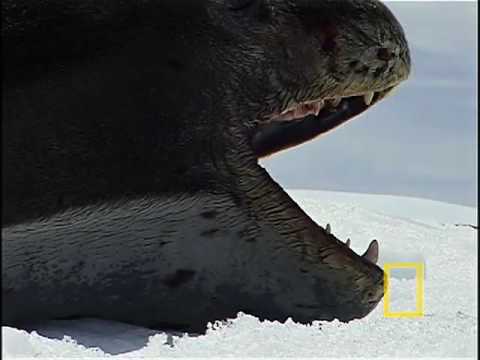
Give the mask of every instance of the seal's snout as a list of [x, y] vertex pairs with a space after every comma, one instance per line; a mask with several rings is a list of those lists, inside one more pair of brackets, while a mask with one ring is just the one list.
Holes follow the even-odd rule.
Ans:
[[[364, 284], [363, 282], [364, 289], [363, 293], [361, 297], [361, 301], [363, 305], [367, 310], [369, 312], [374, 309], [376, 305], [380, 302], [384, 294], [384, 272], [380, 267], [376, 266], [368, 271], [367, 278], [368, 279]], [[377, 240], [373, 240], [370, 244], [365, 252], [362, 256], [363, 259], [367, 260], [370, 264], [375, 265], [377, 264], [379, 255], [379, 245]]]
[[392, 87], [405, 80], [409, 77], [411, 63], [408, 45], [402, 28], [393, 13], [381, 2], [377, 0], [340, 0], [336, 1], [298, 1], [298, 15], [305, 31], [305, 36], [312, 39], [306, 43], [313, 45], [317, 54], [316, 66], [317, 72], [322, 72], [326, 68], [335, 73], [329, 85], [330, 92], [339, 92], [345, 95], [355, 95], [374, 90], [379, 91]]
[[[376, 0], [366, 1], [351, 1], [352, 11], [348, 16], [348, 22], [349, 29], [355, 29], [354, 33], [347, 31], [351, 38], [344, 38], [354, 43], [358, 56], [356, 60], [348, 62], [354, 73], [361, 76], [366, 80], [370, 82], [370, 86], [391, 87], [407, 79], [410, 73], [411, 61], [408, 44], [402, 27], [392, 12], [382, 3]], [[345, 53], [345, 56], [350, 57], [352, 53]]]
[[359, 57], [349, 63], [351, 70], [352, 77], [369, 81], [373, 86], [382, 88], [394, 86], [407, 79], [410, 73], [411, 67], [411, 62], [409, 50], [406, 42], [398, 40], [399, 41], [380, 41], [372, 45], [359, 54]]
[[384, 274], [382, 270], [376, 272], [373, 278], [373, 284], [365, 293], [363, 300], [364, 303], [374, 306], [381, 300], [384, 294]]
[[382, 269], [377, 266], [370, 266], [371, 264], [366, 267], [362, 267], [358, 269], [354, 286], [357, 290], [354, 297], [349, 301], [350, 308], [350, 312], [346, 311], [339, 317], [342, 321], [349, 321], [355, 319], [363, 318], [376, 308], [378, 304], [384, 296], [384, 273]]

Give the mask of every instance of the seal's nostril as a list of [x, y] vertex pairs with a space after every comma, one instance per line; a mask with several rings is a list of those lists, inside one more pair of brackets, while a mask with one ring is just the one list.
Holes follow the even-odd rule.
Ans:
[[391, 60], [394, 56], [395, 55], [393, 51], [389, 48], [383, 47], [378, 49], [377, 54], [378, 59], [385, 61], [387, 61]]

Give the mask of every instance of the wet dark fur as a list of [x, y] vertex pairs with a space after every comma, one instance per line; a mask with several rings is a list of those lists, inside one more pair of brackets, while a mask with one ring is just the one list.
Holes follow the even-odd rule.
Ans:
[[[170, 327], [202, 331], [208, 321], [230, 317], [241, 311], [269, 319], [283, 320], [289, 317], [302, 322], [337, 318], [346, 321], [367, 315], [383, 295], [383, 272], [315, 224], [257, 164], [259, 154], [252, 148], [252, 136], [266, 114], [286, 108], [290, 101], [384, 89], [406, 78], [409, 65], [408, 52], [401, 28], [385, 7], [376, 1], [172, 0], [157, 1], [111, 0], [3, 0], [2, 9], [3, 82], [2, 87], [2, 324], [19, 326], [27, 321], [90, 316], [155, 327]], [[393, 44], [402, 50], [390, 67], [379, 59], [378, 49]]]

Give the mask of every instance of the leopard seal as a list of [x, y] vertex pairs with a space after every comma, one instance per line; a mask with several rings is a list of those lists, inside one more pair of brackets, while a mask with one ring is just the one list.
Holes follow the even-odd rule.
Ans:
[[379, 245], [374, 240], [363, 256], [357, 254], [331, 232], [312, 221], [258, 163], [258, 159], [308, 141], [359, 115], [385, 97], [410, 74], [410, 55], [402, 27], [384, 4], [375, 0], [126, 0], [2, 1], [2, 171], [2, 325], [16, 326], [53, 319], [96, 317], [150, 327], [204, 331], [207, 322], [227, 318], [241, 311], [266, 319], [282, 321], [289, 318], [302, 323], [336, 319], [348, 321], [366, 316], [383, 297], [383, 270], [375, 264]]

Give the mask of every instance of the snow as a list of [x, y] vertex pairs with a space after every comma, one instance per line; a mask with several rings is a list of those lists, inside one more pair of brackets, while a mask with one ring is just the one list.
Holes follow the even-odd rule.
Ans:
[[[251, 315], [239, 313], [235, 319], [212, 324], [205, 335], [167, 333], [119, 323], [90, 319], [51, 322], [29, 331], [2, 327], [3, 358], [34, 357], [89, 357], [139, 358], [152, 357], [343, 357], [401, 357], [405, 358], [424, 357], [477, 357], [477, 231], [468, 226], [456, 226], [455, 224], [477, 225], [477, 209], [421, 199], [382, 195], [374, 195], [317, 191], [289, 191], [291, 195], [313, 219], [321, 225], [330, 224], [334, 233], [342, 239], [351, 238], [353, 250], [362, 253], [372, 238], [380, 241], [380, 266], [387, 262], [423, 262], [425, 266], [425, 316], [421, 318], [384, 318], [383, 302], [366, 318], [345, 324], [335, 321], [301, 325], [289, 320], [285, 323], [261, 321]], [[390, 283], [392, 291], [391, 311], [413, 310], [415, 298], [415, 277], [412, 271], [392, 271]]]

